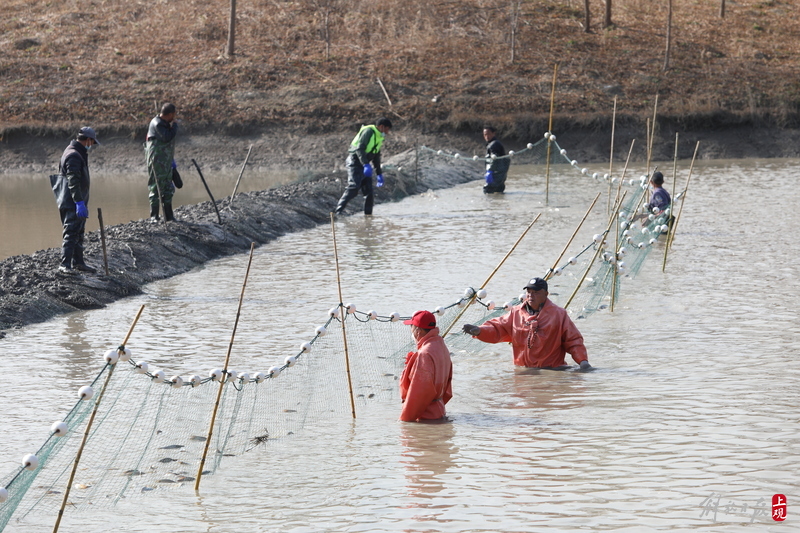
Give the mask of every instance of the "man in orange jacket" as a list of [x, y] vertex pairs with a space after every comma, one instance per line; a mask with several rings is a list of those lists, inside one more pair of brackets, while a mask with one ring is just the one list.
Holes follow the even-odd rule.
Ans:
[[404, 324], [412, 326], [412, 334], [417, 344], [417, 351], [408, 353], [404, 369], [400, 379], [400, 390], [403, 404], [400, 421], [436, 420], [445, 417], [445, 405], [452, 397], [452, 364], [449, 350], [439, 333], [434, 315], [427, 311], [417, 311], [412, 319], [404, 321]]
[[525, 301], [521, 304], [512, 308], [506, 315], [489, 320], [481, 326], [467, 324], [463, 325], [463, 331], [484, 342], [490, 343], [511, 342], [515, 366], [554, 369], [562, 370], [569, 367], [565, 361], [565, 354], [569, 352], [582, 371], [591, 369], [582, 336], [564, 309], [559, 307], [549, 300], [547, 282], [541, 278], [533, 278], [524, 288], [527, 293]]

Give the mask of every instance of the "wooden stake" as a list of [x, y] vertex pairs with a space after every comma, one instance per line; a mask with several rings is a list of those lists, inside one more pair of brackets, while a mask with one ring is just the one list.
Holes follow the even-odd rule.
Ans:
[[[578, 284], [565, 305], [564, 306], [564, 310], [568, 307], [576, 295], [586, 278], [589, 272], [597, 258], [602, 248], [602, 240], [598, 245], [592, 258], [582, 276]], [[627, 190], [622, 196], [618, 204], [614, 206], [607, 228], [603, 234], [603, 239], [604, 241], [616, 219], [616, 211], [620, 205], [624, 202], [624, 199], [627, 194]]]
[[[69, 480], [65, 489], [61, 506], [58, 512], [57, 519], [54, 525], [53, 533], [57, 533], [67, 504], [70, 492], [82, 454], [88, 440], [92, 425], [103, 397], [114, 371], [116, 364], [110, 365], [108, 373], [101, 389], [96, 399], [94, 407], [84, 431], [83, 437], [75, 458]], [[118, 351], [123, 350], [129, 339], [146, 305], [141, 305]]]
[[252, 150], [253, 145], [251, 144], [249, 147], [248, 152], [245, 159], [234, 187], [229, 204], [229, 208], [233, 202], [235, 195], [241, 180], [248, 161]]
[[381, 88], [389, 105], [390, 109], [393, 105], [392, 102], [385, 87], [380, 78], [377, 78], [377, 81]]
[[[554, 69], [551, 93], [550, 110], [548, 132], [552, 133], [554, 112], [554, 105], [556, 81], [557, 79], [558, 64], [554, 64]], [[550, 169], [551, 145], [551, 141], [548, 136], [547, 150], [546, 171], [546, 205], [549, 205], [549, 191]]]
[[217, 215], [219, 224], [222, 225], [221, 217], [215, 200], [208, 186], [200, 168], [196, 161], [192, 158], [191, 160], [197, 170], [203, 184], [212, 202], [214, 208]]
[[212, 436], [219, 405], [228, 374], [227, 372], [240, 315], [245, 291], [252, 261], [255, 244], [256, 243], [252, 242], [247, 266], [245, 275], [240, 294], [236, 316], [227, 352], [219, 387], [216, 398], [209, 427], [207, 434], [203, 452], [197, 473], [194, 488], [195, 491], [199, 490], [199, 487]]
[[352, 416], [354, 420], [356, 416], [350, 366], [345, 321], [347, 310], [343, 304], [343, 298], [341, 284], [338, 255], [338, 250], [336, 241], [335, 224], [335, 216], [333, 212], [330, 215], [335, 259], [338, 293], [340, 302], [339, 304], [340, 310], [344, 352], [346, 365], [346, 371], [350, 397]]
[[[676, 132], [675, 144], [673, 162], [673, 179], [672, 194], [676, 196], [677, 169], [678, 147], [678, 132]], [[667, 256], [669, 247], [670, 239], [673, 229], [674, 224], [669, 224], [669, 218], [667, 219], [668, 227], [668, 232], [666, 238], [664, 250], [664, 256], [662, 262], [662, 273], [665, 272]], [[673, 201], [670, 205], [670, 216], [673, 216], [675, 202]]]
[[[683, 195], [681, 199], [681, 205], [677, 216], [668, 234], [667, 246], [671, 248], [678, 224], [680, 220], [686, 196], [687, 196], [689, 184], [691, 179], [695, 160], [699, 147], [700, 142], [697, 140], [696, 146], [690, 167], [689, 173]], [[666, 255], [664, 261], [666, 263]]]
[[545, 281], [549, 280], [553, 275], [554, 270], [555, 270], [561, 260], [586, 219], [600, 197], [601, 193], [597, 193], [593, 201], [565, 246], [551, 268], [547, 272], [544, 277]]
[[612, 128], [610, 148], [609, 169], [608, 176], [609, 174], [608, 187], [607, 210], [607, 216], [610, 212], [611, 204], [611, 181], [613, 165], [614, 144], [615, 134], [615, 126], [617, 103], [617, 96], [614, 97], [614, 102], [612, 118]]
[[105, 275], [109, 277], [106, 242], [102, 212], [100, 208], [98, 208], [98, 218], [100, 229], [102, 250]]
[[612, 267], [612, 286], [611, 295], [610, 312], [614, 313], [615, 302], [619, 277], [617, 265], [619, 245], [619, 224], [620, 226], [619, 216], [615, 216], [615, 241], [613, 254], [614, 258], [614, 263]]
[[[523, 232], [511, 248], [479, 288], [485, 288], [495, 274], [500, 268], [515, 249], [531, 228], [536, 223], [542, 214], [540, 212]], [[477, 293], [474, 293], [470, 298], [469, 302], [465, 306], [442, 335], [443, 338], [450, 332], [453, 327], [474, 301]]]

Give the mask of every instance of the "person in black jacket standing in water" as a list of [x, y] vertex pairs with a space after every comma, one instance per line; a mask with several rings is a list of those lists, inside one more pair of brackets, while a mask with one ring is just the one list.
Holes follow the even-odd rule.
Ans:
[[490, 125], [483, 128], [483, 137], [487, 143], [486, 166], [486, 171], [484, 176], [486, 183], [483, 188], [483, 192], [488, 194], [493, 193], [500, 193], [504, 192], [507, 173], [510, 165], [510, 159], [506, 157], [501, 157], [506, 155], [505, 148], [496, 137], [496, 129]]
[[59, 163], [59, 174], [50, 176], [51, 183], [59, 210], [63, 228], [62, 254], [59, 272], [72, 274], [75, 270], [92, 273], [97, 271], [85, 264], [83, 242], [86, 221], [89, 215], [87, 205], [89, 200], [90, 178], [88, 163], [88, 152], [95, 146], [100, 144], [93, 128], [84, 126], [65, 150]]
[[372, 215], [374, 200], [372, 181], [373, 173], [377, 176], [377, 186], [381, 187], [384, 183], [382, 173], [380, 152], [385, 136], [392, 127], [391, 120], [382, 117], [373, 125], [363, 126], [353, 140], [350, 146], [346, 163], [348, 174], [348, 184], [335, 210], [336, 215], [342, 213], [349, 201], [353, 199], [361, 191], [365, 198], [364, 215]]

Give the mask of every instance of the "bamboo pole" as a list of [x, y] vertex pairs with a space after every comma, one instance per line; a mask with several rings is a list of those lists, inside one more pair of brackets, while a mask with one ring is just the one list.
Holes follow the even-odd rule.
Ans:
[[[552, 133], [554, 110], [555, 89], [556, 85], [558, 66], [558, 62], [554, 66], [553, 80], [552, 84], [550, 104], [550, 110], [548, 132]], [[546, 168], [546, 205], [549, 205], [549, 191], [550, 169], [551, 146], [552, 142], [548, 136]]]
[[609, 165], [609, 170], [608, 175], [609, 177], [608, 184], [607, 213], [607, 216], [610, 212], [611, 204], [611, 181], [613, 165], [614, 142], [615, 136], [615, 126], [616, 116], [617, 102], [617, 98], [615, 95], [614, 100], [614, 104], [612, 118], [612, 124], [611, 143]]
[[210, 198], [215, 211], [217, 215], [219, 224], [222, 225], [221, 217], [215, 200], [208, 186], [200, 168], [196, 161], [192, 158], [191, 160], [195, 167], [208, 194]]
[[545, 281], [549, 280], [553, 275], [553, 273], [569, 247], [591, 211], [595, 205], [601, 194], [598, 192], [593, 201], [565, 246], [558, 257], [545, 275]]
[[241, 180], [252, 150], [253, 145], [251, 144], [249, 147], [246, 157], [242, 166], [233, 190], [229, 204], [229, 208], [233, 202], [235, 195]]
[[101, 208], [98, 208], [98, 217], [101, 239], [101, 243], [103, 256], [103, 260], [105, 275], [109, 276], [108, 262], [107, 255], [106, 241], [103, 221]]
[[255, 244], [252, 241], [245, 275], [240, 294], [236, 316], [228, 347], [222, 375], [219, 381], [219, 386], [205, 443], [203, 452], [197, 473], [194, 488], [195, 491], [199, 490], [200, 483], [212, 436], [220, 401], [228, 375], [227, 373], [233, 345], [239, 321], [245, 291], [252, 261]]
[[652, 149], [654, 141], [655, 131], [656, 125], [657, 115], [658, 99], [660, 95], [656, 94], [654, 104], [654, 109], [652, 122], [650, 124], [651, 131], [650, 129], [649, 141], [647, 149], [647, 163], [648, 175], [649, 173], [650, 165], [652, 157]]
[[679, 134], [680, 133], [676, 132], [675, 139], [675, 143], [673, 163], [673, 185], [672, 187], [673, 195], [676, 194], [677, 178], [677, 171], [678, 149]]
[[[576, 295], [586, 278], [589, 272], [597, 258], [602, 248], [602, 240], [598, 245], [592, 258], [582, 276], [578, 284], [565, 305], [564, 306], [564, 310], [568, 307]], [[627, 190], [622, 196], [619, 203], [615, 205], [607, 227], [603, 234], [603, 239], [605, 239], [613, 224], [616, 218], [615, 214], [618, 206], [622, 204], [627, 193]]]
[[620, 178], [619, 183], [615, 197], [615, 205], [619, 201], [621, 190], [625, 177], [634, 145], [635, 143], [635, 139], [633, 139], [627, 156], [626, 161], [622, 174]]
[[336, 272], [340, 311], [342, 315], [341, 320], [343, 343], [346, 366], [346, 370], [350, 399], [352, 416], [355, 420], [356, 415], [352, 383], [345, 322], [345, 316], [348, 310], [344, 308], [338, 256], [338, 251], [336, 239], [335, 226], [335, 216], [332, 212], [330, 216], [335, 260]]
[[[80, 460], [89, 436], [94, 420], [107, 387], [117, 363], [111, 365], [103, 385], [98, 395], [92, 412], [83, 434], [81, 443], [76, 454], [69, 480], [65, 489], [61, 504], [53, 530], [53, 533], [57, 533], [67, 504], [70, 492]], [[119, 346], [118, 351], [123, 351], [146, 305], [141, 305], [121, 345]]]
[[[675, 144], [673, 162], [673, 185], [672, 187], [673, 195], [678, 194], [676, 193], [677, 171], [678, 145], [678, 132], [676, 132]], [[669, 224], [669, 216], [667, 219], [668, 227], [668, 231], [666, 239], [666, 244], [664, 248], [664, 256], [662, 262], [662, 273], [665, 272], [667, 256], [668, 252], [670, 239], [672, 234], [674, 224]], [[674, 208], [674, 202], [671, 203], [669, 207], [670, 211], [670, 217], [673, 216]]]
[[[537, 222], [541, 215], [540, 212], [527, 227], [500, 262], [494, 269], [479, 288], [485, 288], [495, 274], [513, 252], [534, 224]], [[471, 296], [469, 301], [441, 336], [444, 338], [463, 315], [476, 298], [477, 294], [475, 291]]]
[[[684, 204], [688, 191], [690, 181], [692, 176], [693, 168], [700, 142], [697, 141], [694, 153], [690, 167], [689, 173], [683, 195], [681, 199], [681, 205], [677, 216], [668, 234], [667, 246], [671, 247], [673, 242], [677, 227], [680, 220]], [[666, 254], [665, 256], [664, 262], [666, 262]]]
[[616, 225], [615, 232], [615, 242], [613, 254], [614, 258], [614, 263], [612, 267], [612, 286], [611, 295], [610, 312], [614, 313], [615, 301], [617, 292], [617, 288], [619, 280], [618, 264], [617, 263], [619, 259], [618, 255], [619, 245], [619, 224], [620, 226], [619, 216], [615, 216]]

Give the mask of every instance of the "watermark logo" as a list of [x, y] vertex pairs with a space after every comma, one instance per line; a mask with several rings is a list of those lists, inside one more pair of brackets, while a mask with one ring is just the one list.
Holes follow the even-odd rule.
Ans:
[[[750, 523], [753, 523], [760, 518], [765, 519], [770, 515], [770, 511], [766, 498], [759, 498], [752, 506], [745, 503], [736, 503], [730, 500], [724, 504], [721, 503], [722, 495], [717, 493], [712, 493], [709, 497], [705, 498], [701, 504], [702, 510], [700, 514], [701, 518], [708, 516], [716, 523], [719, 514], [728, 515], [736, 515], [750, 518]], [[773, 507], [772, 516], [774, 520], [783, 521], [786, 517], [786, 500], [785, 496], [777, 494], [773, 496]], [[780, 497], [782, 507], [775, 507], [777, 497]], [[781, 518], [776, 518], [776, 512], [783, 517]]]
[[786, 496], [782, 494], [774, 494], [772, 498], [772, 520], [781, 522], [785, 520], [787, 516], [787, 503]]

